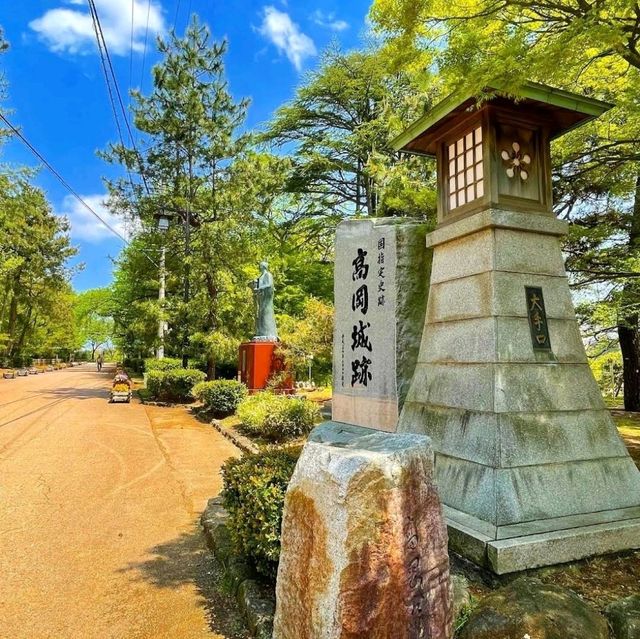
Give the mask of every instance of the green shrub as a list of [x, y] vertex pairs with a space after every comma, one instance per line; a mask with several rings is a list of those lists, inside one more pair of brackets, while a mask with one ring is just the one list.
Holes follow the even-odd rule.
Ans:
[[285, 493], [300, 453], [301, 448], [290, 448], [262, 452], [228, 460], [222, 468], [224, 505], [229, 514], [229, 528], [237, 551], [250, 560], [261, 574], [271, 578], [275, 578], [280, 551], [280, 533]]
[[147, 388], [155, 398], [168, 401], [185, 401], [191, 399], [194, 386], [205, 379], [205, 375], [202, 371], [191, 369], [174, 369], [176, 370], [159, 371], [161, 370], [150, 371], [147, 376]]
[[247, 397], [247, 389], [245, 385], [236, 380], [216, 380], [214, 381], [198, 383], [193, 390], [193, 396], [202, 401], [206, 408], [212, 411], [218, 416], [225, 416], [234, 413], [241, 401]]
[[144, 369], [146, 372], [176, 370], [182, 368], [182, 360], [175, 358], [165, 358], [161, 359], [153, 358], [144, 359]]
[[275, 441], [308, 434], [320, 417], [320, 411], [316, 404], [304, 398], [294, 398], [284, 395], [277, 395], [266, 392], [257, 394], [248, 397], [239, 404], [237, 411], [238, 416], [244, 427], [252, 433]]

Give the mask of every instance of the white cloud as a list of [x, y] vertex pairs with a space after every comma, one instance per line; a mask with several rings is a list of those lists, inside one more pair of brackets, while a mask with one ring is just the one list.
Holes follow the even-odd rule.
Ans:
[[257, 31], [274, 44], [280, 53], [284, 53], [297, 70], [301, 70], [304, 60], [308, 57], [314, 56], [318, 53], [312, 39], [301, 31], [298, 25], [291, 20], [289, 14], [280, 11], [272, 6], [266, 6], [264, 9], [263, 22]]
[[318, 9], [313, 12], [310, 17], [314, 23], [322, 27], [338, 32], [348, 29], [350, 25], [345, 20], [336, 20], [335, 15], [333, 12], [326, 14]]
[[[37, 33], [39, 38], [54, 52], [65, 52], [73, 54], [84, 54], [94, 51], [96, 47], [95, 36], [91, 16], [83, 0], [66, 0], [65, 4], [84, 8], [59, 7], [47, 11], [41, 16], [29, 23], [30, 28]], [[94, 0], [106, 42], [110, 52], [115, 55], [128, 55], [131, 44], [131, 0]], [[140, 53], [143, 49], [147, 22], [147, 12], [148, 6], [146, 0], [134, 0], [133, 25], [133, 50]], [[153, 37], [164, 30], [164, 21], [160, 5], [153, 0], [149, 6], [149, 38], [151, 42]]]
[[[105, 226], [84, 206], [73, 195], [68, 195], [63, 198], [61, 209], [58, 214], [67, 218], [71, 225], [71, 235], [73, 239], [85, 241], [96, 244], [108, 239], [113, 239], [117, 237]], [[107, 196], [103, 194], [95, 195], [82, 195], [83, 200], [114, 229], [121, 235], [128, 239], [130, 234], [127, 222], [122, 216], [115, 215], [108, 210], [106, 203]]]

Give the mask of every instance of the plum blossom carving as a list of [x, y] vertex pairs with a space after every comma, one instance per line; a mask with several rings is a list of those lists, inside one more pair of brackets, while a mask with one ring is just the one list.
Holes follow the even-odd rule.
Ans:
[[523, 181], [527, 180], [529, 176], [529, 170], [528, 168], [531, 163], [531, 157], [528, 153], [524, 153], [523, 154], [520, 143], [513, 141], [511, 150], [502, 150], [501, 155], [502, 159], [510, 165], [506, 169], [506, 173], [509, 178], [513, 178], [518, 174]]

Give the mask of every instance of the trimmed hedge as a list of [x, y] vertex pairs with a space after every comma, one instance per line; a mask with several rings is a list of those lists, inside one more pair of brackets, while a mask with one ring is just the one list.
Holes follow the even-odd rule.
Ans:
[[158, 399], [168, 401], [186, 401], [193, 398], [192, 391], [195, 385], [205, 380], [206, 375], [202, 371], [191, 369], [183, 369], [178, 369], [163, 371], [157, 370], [149, 372], [147, 376], [147, 388], [151, 395]]
[[308, 434], [320, 418], [320, 410], [315, 403], [303, 398], [293, 398], [289, 396], [263, 392], [248, 397], [240, 403], [237, 409], [237, 415], [245, 429], [254, 434], [276, 441]]
[[146, 372], [155, 371], [161, 371], [176, 370], [182, 368], [182, 362], [180, 359], [172, 358], [165, 358], [161, 359], [153, 358], [144, 359], [144, 369]]
[[246, 398], [248, 393], [246, 386], [237, 380], [216, 380], [212, 381], [199, 383], [193, 388], [193, 396], [202, 401], [206, 408], [216, 414], [216, 416], [226, 416], [234, 413], [240, 402]]
[[275, 579], [280, 552], [280, 531], [286, 490], [301, 451], [300, 447], [284, 449], [275, 449], [228, 460], [222, 467], [224, 489], [222, 493], [225, 507], [229, 514], [229, 527], [232, 539], [238, 552], [250, 560], [262, 575]]

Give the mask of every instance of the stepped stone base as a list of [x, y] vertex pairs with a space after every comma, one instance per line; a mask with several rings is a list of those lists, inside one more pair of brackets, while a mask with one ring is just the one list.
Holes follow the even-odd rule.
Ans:
[[[415, 373], [400, 417], [398, 431], [425, 434], [431, 439], [435, 453], [435, 479], [449, 527], [451, 549], [500, 574], [640, 547], [640, 475], [614, 425], [589, 366], [576, 319], [562, 257], [560, 239], [566, 232], [566, 224], [550, 216], [493, 209], [441, 226], [426, 237], [434, 253], [424, 331]], [[536, 341], [541, 326], [548, 332], [543, 350]]]
[[509, 532], [509, 526], [497, 531], [498, 539], [486, 535], [486, 523], [461, 512], [445, 506], [444, 510], [448, 529], [449, 549], [498, 574], [506, 574], [538, 567], [574, 561], [592, 556], [607, 554], [640, 548], [640, 508], [632, 508], [561, 518], [544, 522], [538, 521], [520, 525]]

